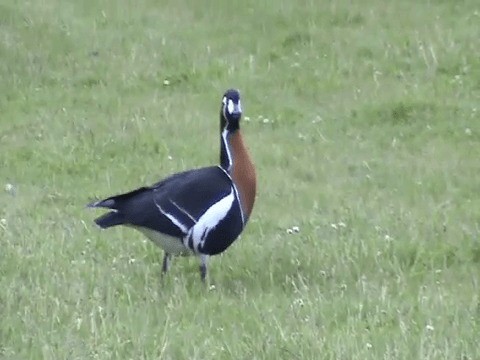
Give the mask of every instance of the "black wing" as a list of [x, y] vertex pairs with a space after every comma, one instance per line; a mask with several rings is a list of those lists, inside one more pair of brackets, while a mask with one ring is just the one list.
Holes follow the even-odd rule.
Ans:
[[130, 225], [144, 227], [175, 237], [183, 237], [209, 207], [230, 193], [232, 185], [230, 177], [218, 166], [209, 167], [191, 170], [175, 174], [149, 187], [142, 187], [127, 193], [115, 196], [90, 204], [89, 207], [102, 207], [114, 210], [94, 220], [98, 225], [104, 228], [117, 225]]

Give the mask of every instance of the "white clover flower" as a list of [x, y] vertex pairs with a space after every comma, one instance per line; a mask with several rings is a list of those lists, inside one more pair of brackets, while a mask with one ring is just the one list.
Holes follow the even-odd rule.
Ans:
[[5, 191], [11, 194], [13, 194], [15, 192], [15, 188], [12, 184], [8, 183], [5, 186]]

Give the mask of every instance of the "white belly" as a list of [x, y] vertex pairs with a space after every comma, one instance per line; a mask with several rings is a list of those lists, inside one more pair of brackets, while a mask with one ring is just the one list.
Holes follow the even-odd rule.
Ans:
[[165, 252], [174, 255], [179, 255], [186, 256], [193, 255], [193, 253], [190, 249], [185, 247], [182, 241], [178, 238], [169, 236], [152, 230], [147, 228], [141, 227], [133, 227], [137, 230], [143, 233], [144, 235], [158, 246], [162, 248]]

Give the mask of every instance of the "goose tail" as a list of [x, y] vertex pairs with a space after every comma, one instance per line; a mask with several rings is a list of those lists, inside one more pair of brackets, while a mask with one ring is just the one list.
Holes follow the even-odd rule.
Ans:
[[104, 229], [115, 226], [125, 224], [125, 220], [123, 215], [119, 212], [111, 211], [95, 219], [94, 221], [100, 228]]

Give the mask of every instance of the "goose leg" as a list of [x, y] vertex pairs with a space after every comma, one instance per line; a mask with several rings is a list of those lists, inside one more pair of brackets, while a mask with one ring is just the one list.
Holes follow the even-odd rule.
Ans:
[[205, 284], [207, 272], [207, 267], [208, 255], [201, 254], [200, 257], [200, 259], [201, 263], [199, 268], [200, 270], [200, 275], [202, 282], [204, 282]]
[[166, 274], [169, 269], [171, 260], [171, 256], [170, 254], [165, 252], [163, 260], [162, 269], [162, 275]]

